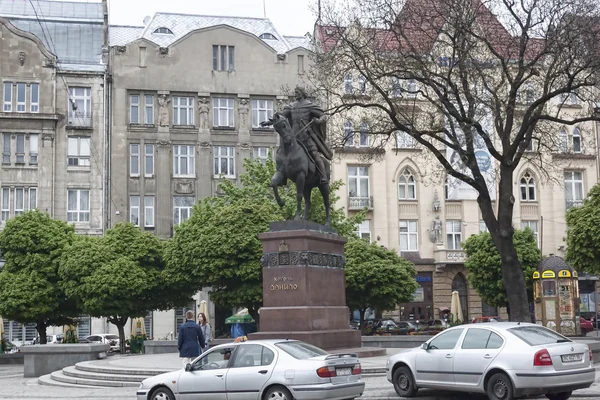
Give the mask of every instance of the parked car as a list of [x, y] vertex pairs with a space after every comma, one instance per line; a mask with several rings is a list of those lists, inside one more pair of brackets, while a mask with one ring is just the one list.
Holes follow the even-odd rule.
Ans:
[[586, 320], [582, 317], [580, 317], [580, 321], [581, 335], [583, 336], [587, 336], [587, 334], [593, 331], [594, 331], [594, 326], [590, 321]]
[[110, 351], [120, 351], [120, 343], [119, 336], [115, 334], [109, 334], [104, 333], [100, 334], [96, 334], [87, 336], [83, 339], [89, 340], [90, 343], [99, 343], [110, 344]]
[[590, 387], [595, 379], [591, 348], [586, 344], [575, 342], [543, 326], [528, 323], [506, 322], [498, 322], [475, 325], [463, 325], [450, 328], [440, 333], [419, 347], [391, 356], [386, 364], [387, 378], [401, 397], [414, 397], [420, 388], [429, 388], [487, 394], [490, 400], [509, 400], [528, 395], [544, 395], [551, 400], [567, 400], [574, 390]]
[[425, 330], [428, 328], [438, 328], [445, 329], [449, 327], [449, 323], [447, 321], [440, 319], [433, 319], [435, 320], [430, 320], [423, 322], [419, 322], [420, 327], [421, 325], [421, 330]]
[[416, 321], [401, 321], [397, 323], [397, 330], [400, 335], [405, 335], [419, 330], [419, 327]]
[[237, 343], [232, 343], [215, 346], [180, 370], [163, 374], [145, 379], [137, 391], [137, 400], [161, 399], [165, 398], [180, 400], [183, 393], [194, 393], [195, 397], [221, 400], [245, 393], [247, 398], [292, 400], [315, 399], [353, 399], [362, 395], [365, 384], [361, 376], [361, 365], [357, 354], [331, 354], [315, 346], [296, 340], [257, 340]]
[[477, 317], [472, 320], [472, 323], [478, 323], [497, 322], [503, 322], [503, 321], [500, 317], [496, 316], [480, 316], [482, 317]]

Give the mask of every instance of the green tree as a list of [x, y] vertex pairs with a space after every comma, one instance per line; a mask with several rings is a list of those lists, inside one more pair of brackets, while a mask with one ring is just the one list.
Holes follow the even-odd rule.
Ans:
[[567, 212], [566, 219], [568, 225], [567, 236], [567, 247], [565, 255], [566, 261], [570, 263], [575, 269], [592, 273], [596, 273], [600, 272], [600, 244], [597, 242], [600, 237], [600, 184], [596, 184], [590, 191], [581, 207], [573, 207]]
[[6, 263], [0, 272], [0, 315], [24, 324], [34, 322], [42, 344], [46, 344], [46, 327], [51, 326], [59, 326], [73, 323], [73, 318], [80, 314], [74, 302], [69, 300], [58, 284], [60, 280], [58, 272], [60, 256], [63, 250], [73, 242], [75, 236], [73, 227], [64, 222], [52, 219], [49, 215], [36, 210], [27, 212], [7, 222], [5, 228], [0, 234], [0, 250]]
[[413, 264], [401, 257], [395, 252], [377, 244], [358, 239], [350, 239], [345, 247], [346, 264], [345, 268], [346, 280], [346, 299], [348, 307], [352, 310], [360, 310], [360, 327], [364, 330], [364, 315], [367, 308], [375, 309], [383, 311], [395, 308], [397, 304], [410, 301], [418, 287], [415, 277], [416, 271]]
[[59, 270], [61, 285], [67, 295], [75, 300], [84, 312], [94, 317], [105, 317], [118, 328], [121, 352], [125, 352], [125, 341], [124, 326], [129, 318], [145, 316], [148, 310], [167, 309], [187, 303], [195, 290], [177, 281], [177, 290], [173, 290], [166, 283], [163, 256], [163, 245], [155, 235], [145, 232], [129, 223], [122, 223], [107, 231], [103, 237], [79, 237], [64, 251]]
[[[489, 232], [484, 232], [469, 238], [462, 244], [467, 256], [465, 267], [468, 272], [468, 280], [478, 292], [483, 301], [493, 307], [508, 307], [509, 305], [504, 282], [502, 278], [502, 262], [498, 251]], [[519, 263], [522, 267], [525, 280], [528, 299], [532, 299], [532, 291], [533, 275], [541, 259], [541, 253], [538, 248], [534, 233], [529, 227], [523, 230], [515, 230], [514, 241]]]
[[[175, 228], [174, 238], [169, 241], [165, 254], [168, 270], [167, 279], [182, 282], [185, 278], [199, 289], [206, 287], [211, 287], [211, 298], [219, 305], [232, 308], [245, 307], [256, 321], [259, 321], [258, 309], [262, 306], [262, 266], [260, 261], [263, 253], [258, 234], [269, 230], [269, 223], [286, 219], [293, 219], [295, 211], [295, 186], [291, 184], [279, 191], [286, 204], [282, 209], [276, 204], [272, 191], [268, 186], [275, 171], [275, 166], [273, 160], [269, 160], [263, 165], [259, 160], [245, 160], [245, 172], [240, 175], [241, 184], [237, 185], [227, 180], [223, 180], [220, 185], [223, 195], [218, 197], [204, 199], [195, 205], [191, 218]], [[352, 235], [356, 225], [362, 218], [362, 213], [348, 220], [341, 209], [331, 209], [331, 224], [342, 235], [347, 236]], [[325, 213], [321, 194], [314, 190], [311, 220], [325, 222]], [[340, 181], [331, 184], [332, 192], [332, 204], [336, 199], [335, 192], [341, 185]]]

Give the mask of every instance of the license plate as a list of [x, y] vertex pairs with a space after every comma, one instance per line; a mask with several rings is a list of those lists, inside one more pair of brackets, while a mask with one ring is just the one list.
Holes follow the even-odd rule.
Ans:
[[336, 368], [336, 373], [338, 376], [342, 376], [351, 375], [351, 368], [338, 368], [337, 370]]
[[562, 355], [561, 358], [563, 363], [569, 362], [573, 362], [580, 361], [583, 359], [583, 353], [578, 353], [580, 354], [574, 354]]

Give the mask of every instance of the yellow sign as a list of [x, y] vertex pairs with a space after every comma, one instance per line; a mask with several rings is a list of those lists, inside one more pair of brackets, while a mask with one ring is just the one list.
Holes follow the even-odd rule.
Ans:
[[571, 276], [571, 272], [567, 270], [560, 270], [558, 274], [559, 278], [570, 278]]
[[537, 271], [533, 273], [533, 279], [539, 279], [540, 277], [539, 271], [538, 273]]
[[552, 271], [544, 271], [542, 274], [542, 278], [555, 278], [556, 276], [554, 272]]

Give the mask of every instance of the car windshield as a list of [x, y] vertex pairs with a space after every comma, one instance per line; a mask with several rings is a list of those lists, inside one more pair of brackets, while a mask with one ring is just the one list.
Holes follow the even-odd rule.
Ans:
[[543, 345], [552, 343], [571, 342], [571, 340], [551, 330], [541, 326], [520, 326], [518, 327], [508, 329], [508, 331], [522, 340], [531, 346]]
[[106, 335], [105, 338], [111, 340], [119, 339], [120, 338], [116, 335]]
[[303, 360], [319, 356], [328, 355], [329, 353], [317, 347], [307, 343], [299, 341], [290, 341], [288, 342], [284, 342], [276, 343], [276, 346], [290, 355], [296, 359]]

